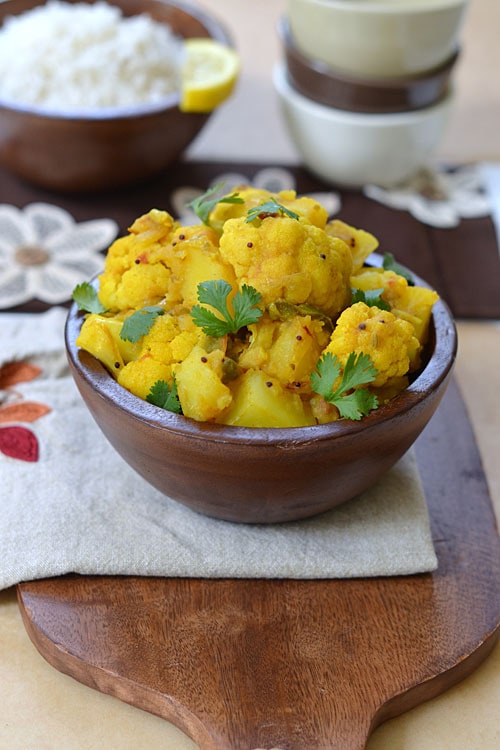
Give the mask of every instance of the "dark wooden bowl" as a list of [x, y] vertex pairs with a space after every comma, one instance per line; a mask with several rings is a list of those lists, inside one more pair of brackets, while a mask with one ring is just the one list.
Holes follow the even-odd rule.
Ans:
[[95, 358], [76, 347], [75, 343], [83, 318], [74, 304], [68, 313], [65, 336], [70, 368], [81, 395], [103, 433], [125, 461], [151, 484], [170, 497], [206, 515], [237, 522], [266, 523], [296, 520], [319, 514], [347, 501], [372, 485], [408, 450], [433, 415], [445, 391], [456, 357], [457, 335], [451, 313], [444, 302], [438, 301], [433, 310], [427, 362], [420, 374], [403, 393], [358, 422], [343, 420], [331, 424], [299, 428], [264, 429], [235, 427], [197, 422], [161, 409], [142, 400], [121, 387]]
[[[210, 114], [184, 113], [179, 108], [180, 95], [175, 93], [165, 107], [133, 106], [127, 114], [110, 115], [97, 113], [89, 116], [51, 115], [38, 108], [8, 103], [0, 101], [0, 164], [27, 181], [45, 188], [66, 192], [104, 190], [136, 183], [161, 172], [181, 154], [208, 121]], [[228, 45], [232, 44], [229, 34], [221, 23], [195, 4], [157, 0], [109, 0], [109, 3], [121, 8], [126, 17], [146, 12], [155, 20], [169, 24], [175, 33], [183, 37], [210, 37]], [[41, 4], [39, 0], [7, 0], [0, 4], [0, 24], [7, 15], [17, 15]]]
[[437, 67], [420, 74], [393, 78], [362, 78], [334, 69], [323, 62], [308, 57], [297, 46], [291, 32], [288, 20], [283, 16], [278, 23], [278, 31], [287, 68], [287, 76], [292, 86], [301, 94], [321, 104], [338, 109], [355, 112], [374, 113], [406, 112], [425, 108], [434, 105], [445, 97], [449, 91], [451, 76], [459, 56], [458, 50], [442, 64]]

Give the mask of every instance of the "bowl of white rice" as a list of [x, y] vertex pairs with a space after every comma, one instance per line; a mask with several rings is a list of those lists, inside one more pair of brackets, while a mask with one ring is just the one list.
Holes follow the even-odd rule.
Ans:
[[0, 3], [0, 165], [25, 180], [51, 190], [70, 192], [105, 190], [137, 183], [162, 172], [180, 156], [209, 119], [210, 113], [182, 112], [179, 107], [183, 41], [189, 38], [210, 38], [232, 47], [232, 42], [224, 24], [194, 4], [156, 0], [46, 0], [6, 0]]

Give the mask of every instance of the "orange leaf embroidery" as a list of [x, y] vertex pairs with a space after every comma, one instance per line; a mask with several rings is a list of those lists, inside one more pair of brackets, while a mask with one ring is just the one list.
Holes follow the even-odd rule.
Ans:
[[31, 381], [40, 375], [42, 371], [38, 366], [24, 362], [10, 362], [0, 368], [0, 389], [5, 389], [18, 383]]
[[40, 418], [51, 411], [50, 407], [44, 404], [36, 402], [25, 402], [20, 402], [4, 406], [0, 410], [0, 423], [15, 422], [33, 422]]

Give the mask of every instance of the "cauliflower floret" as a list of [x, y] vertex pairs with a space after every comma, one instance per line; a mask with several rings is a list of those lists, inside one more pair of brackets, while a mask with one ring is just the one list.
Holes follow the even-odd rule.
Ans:
[[160, 362], [170, 365], [180, 361], [187, 356], [203, 334], [200, 329], [196, 326], [188, 314], [177, 315], [169, 314], [156, 316], [154, 323], [148, 333], [143, 337], [140, 356], [148, 355]]
[[187, 357], [203, 335], [200, 329], [196, 327], [187, 313], [176, 316], [167, 314], [157, 316], [150, 330], [140, 341], [140, 350], [137, 357], [120, 369], [117, 375], [117, 379], [120, 384], [136, 395], [145, 399], [157, 380], [172, 381], [172, 373], [173, 367]]
[[264, 189], [253, 188], [244, 185], [236, 188], [230, 193], [238, 193], [238, 197], [243, 200], [243, 203], [217, 203], [215, 207], [210, 214], [209, 219], [210, 225], [216, 228], [218, 232], [222, 232], [224, 223], [228, 220], [234, 218], [246, 217], [248, 210], [256, 207], [272, 199], [289, 209], [308, 219], [312, 224], [322, 229], [324, 228], [328, 219], [328, 213], [325, 207], [313, 198], [306, 196], [297, 197], [295, 190], [287, 190], [274, 194]]
[[[368, 290], [383, 289], [381, 296], [390, 306], [393, 314], [411, 323], [414, 327], [416, 336], [422, 345], [426, 343], [433, 305], [439, 300], [439, 295], [433, 290], [418, 286], [410, 286], [405, 278], [391, 270], [386, 270], [379, 268], [368, 268], [351, 277], [351, 286], [356, 289]], [[414, 366], [419, 364], [417, 359]]]
[[142, 399], [146, 399], [156, 381], [160, 381], [170, 382], [172, 377], [172, 370], [170, 366], [156, 360], [151, 355], [145, 354], [138, 359], [127, 363], [119, 372], [117, 378], [118, 383], [135, 395]]
[[369, 307], [364, 302], [359, 302], [346, 309], [339, 317], [328, 346], [325, 351], [335, 356], [344, 364], [351, 352], [369, 354], [378, 373], [372, 385], [379, 388], [394, 379], [406, 375], [410, 367], [410, 363], [415, 356], [415, 351], [419, 349], [420, 345], [414, 334], [413, 326], [406, 321], [400, 319], [388, 311], [383, 311], [376, 307]]
[[219, 243], [222, 258], [233, 265], [239, 285], [249, 284], [261, 293], [263, 306], [281, 299], [294, 304], [308, 303], [332, 318], [348, 305], [351, 299], [350, 278], [352, 267], [351, 255], [348, 247], [341, 239], [331, 237], [303, 217], [298, 220], [285, 216], [267, 216], [259, 222], [246, 222], [244, 218], [229, 219], [226, 223]]
[[167, 212], [155, 209], [138, 218], [129, 229], [129, 234], [116, 240], [109, 249], [106, 258], [104, 271], [99, 278], [99, 298], [108, 310], [120, 310], [135, 309], [158, 302], [166, 294], [171, 276], [168, 266], [168, 255], [171, 249], [170, 242], [178, 225]]

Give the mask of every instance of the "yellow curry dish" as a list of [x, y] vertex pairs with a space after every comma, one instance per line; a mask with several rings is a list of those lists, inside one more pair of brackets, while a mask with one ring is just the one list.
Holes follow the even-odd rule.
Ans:
[[184, 226], [164, 210], [153, 209], [135, 220], [126, 235], [116, 240], [108, 250], [104, 269], [95, 286], [85, 282], [76, 288], [72, 298], [86, 314], [76, 345], [98, 358], [122, 386], [142, 399], [195, 420], [249, 427], [300, 427], [347, 419], [359, 420], [406, 388], [413, 373], [419, 369], [437, 292], [414, 284], [410, 276], [386, 253], [382, 267], [364, 265], [368, 257], [380, 245], [373, 235], [337, 219], [329, 220], [327, 211], [314, 197], [298, 197], [294, 191], [270, 192], [245, 186], [223, 195], [218, 184], [191, 204], [201, 223]]

